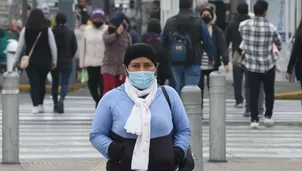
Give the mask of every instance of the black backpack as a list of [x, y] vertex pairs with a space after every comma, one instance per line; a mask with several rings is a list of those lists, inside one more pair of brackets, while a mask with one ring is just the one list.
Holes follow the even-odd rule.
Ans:
[[[185, 166], [183, 168], [179, 168], [179, 170], [177, 171], [192, 171], [194, 169], [195, 165], [194, 159], [192, 154], [190, 146], [189, 147], [189, 148], [186, 154], [185, 162]], [[161, 86], [162, 91], [168, 104], [170, 108], [171, 111], [171, 104], [169, 96], [164, 86]]]

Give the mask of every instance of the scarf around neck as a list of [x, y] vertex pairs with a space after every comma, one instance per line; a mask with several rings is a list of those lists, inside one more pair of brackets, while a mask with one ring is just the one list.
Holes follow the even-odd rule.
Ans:
[[[125, 90], [127, 94], [134, 103], [131, 113], [124, 127], [128, 133], [132, 134], [137, 135], [137, 139], [135, 144], [133, 153], [132, 158], [131, 169], [134, 170], [145, 171], [148, 169], [149, 159], [150, 137], [151, 129], [151, 112], [149, 108], [152, 102], [155, 98], [157, 91], [157, 81], [155, 78], [152, 85], [148, 88], [144, 90], [139, 90], [133, 86], [128, 78], [126, 78], [125, 85]], [[139, 97], [143, 97], [146, 96], [144, 99]]]

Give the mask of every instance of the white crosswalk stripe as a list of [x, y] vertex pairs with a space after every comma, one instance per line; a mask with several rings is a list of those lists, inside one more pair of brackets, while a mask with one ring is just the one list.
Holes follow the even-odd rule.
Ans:
[[[83, 98], [79, 97], [68, 97], [65, 103], [65, 114], [52, 114], [53, 107], [51, 99], [46, 99], [44, 105], [45, 109], [45, 113], [35, 115], [31, 114], [31, 103], [20, 104], [20, 156], [21, 160], [38, 159], [91, 159], [102, 158], [99, 152], [92, 147], [89, 141], [89, 134], [94, 112], [94, 101], [87, 97]], [[252, 130], [247, 126], [227, 126], [227, 158], [268, 159], [302, 159], [302, 131], [301, 127], [294, 127], [276, 126], [270, 129], [261, 128], [260, 130]], [[302, 112], [299, 101], [276, 101], [275, 110], [275, 120], [285, 120], [291, 122], [302, 118]], [[248, 122], [248, 119], [241, 116], [243, 109], [237, 109], [233, 108], [233, 100], [227, 100], [227, 120], [230, 121], [236, 120]], [[203, 128], [203, 145], [204, 157], [206, 160], [209, 156], [209, 128], [205, 125]], [[204, 117], [208, 118], [208, 109], [205, 109]], [[0, 146], [2, 149], [2, 138], [0, 135]], [[207, 101], [205, 106], [208, 106]]]
[[[44, 104], [45, 113], [39, 114], [32, 114], [31, 112], [32, 108], [32, 104], [29, 102], [22, 104], [21, 103], [19, 109], [20, 123], [23, 124], [37, 124], [41, 123], [54, 124], [83, 124], [90, 125], [94, 115], [95, 109], [95, 105], [94, 101], [90, 98], [85, 98], [87, 97], [79, 98], [81, 97], [75, 98], [70, 97], [66, 99], [64, 103], [65, 109], [64, 108], [65, 113], [63, 114], [59, 114], [53, 113], [53, 104], [52, 99], [48, 98], [45, 99]], [[2, 116], [2, 112], [1, 110], [1, 114]], [[1, 116], [0, 120], [2, 120]]]
[[[88, 137], [90, 129], [90, 125], [58, 125], [54, 126], [46, 125], [20, 125], [20, 156], [21, 160], [38, 159], [91, 159], [102, 158], [99, 152], [92, 147]], [[302, 131], [301, 127], [280, 127], [278, 126], [270, 129], [252, 130], [247, 126], [227, 126], [227, 158], [230, 159], [234, 158], [257, 159], [302, 159]], [[209, 156], [209, 131], [208, 126], [203, 126], [203, 145], [204, 157], [206, 160]]]
[[[279, 122], [297, 124], [301, 124], [302, 126], [302, 110], [301, 101], [297, 100], [296, 101], [292, 100], [276, 100], [274, 106], [273, 117], [274, 121], [278, 123]], [[226, 99], [226, 121], [229, 122], [250, 122], [250, 119], [248, 118], [243, 117], [243, 114], [245, 109], [243, 108], [236, 108], [234, 107], [235, 101], [231, 99]], [[209, 109], [209, 99], [205, 99], [204, 101], [203, 118], [208, 121], [210, 112]]]

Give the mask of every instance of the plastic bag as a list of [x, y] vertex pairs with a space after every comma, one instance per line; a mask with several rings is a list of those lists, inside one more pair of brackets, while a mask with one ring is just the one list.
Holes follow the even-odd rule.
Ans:
[[47, 79], [50, 84], [52, 83], [52, 76], [50, 71], [47, 75]]
[[86, 83], [88, 80], [88, 73], [86, 69], [82, 69], [81, 72], [81, 83]]

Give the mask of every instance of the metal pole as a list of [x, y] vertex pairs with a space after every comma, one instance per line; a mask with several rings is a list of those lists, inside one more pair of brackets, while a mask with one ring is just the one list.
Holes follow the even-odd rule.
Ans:
[[28, 15], [27, 17], [27, 13], [28, 9], [27, 11], [28, 7], [28, 0], [23, 0], [22, 7], [22, 25], [25, 26], [27, 21]]
[[19, 164], [19, 77], [18, 73], [14, 72], [6, 72], [3, 74], [4, 80], [2, 92], [2, 107], [3, 111], [2, 116], [2, 162], [4, 164]]
[[210, 155], [209, 162], [227, 162], [226, 157], [226, 87], [226, 78], [224, 74], [216, 72], [212, 72], [210, 75], [210, 143], [209, 141], [210, 147]]
[[195, 166], [194, 171], [203, 171], [203, 153], [202, 132], [202, 116], [200, 112], [201, 112], [201, 95], [200, 97], [201, 92], [200, 88], [197, 86], [186, 86], [182, 89], [181, 93], [181, 97], [189, 119], [190, 120], [191, 136], [190, 145], [191, 143], [191, 149], [194, 154], [194, 156]]

